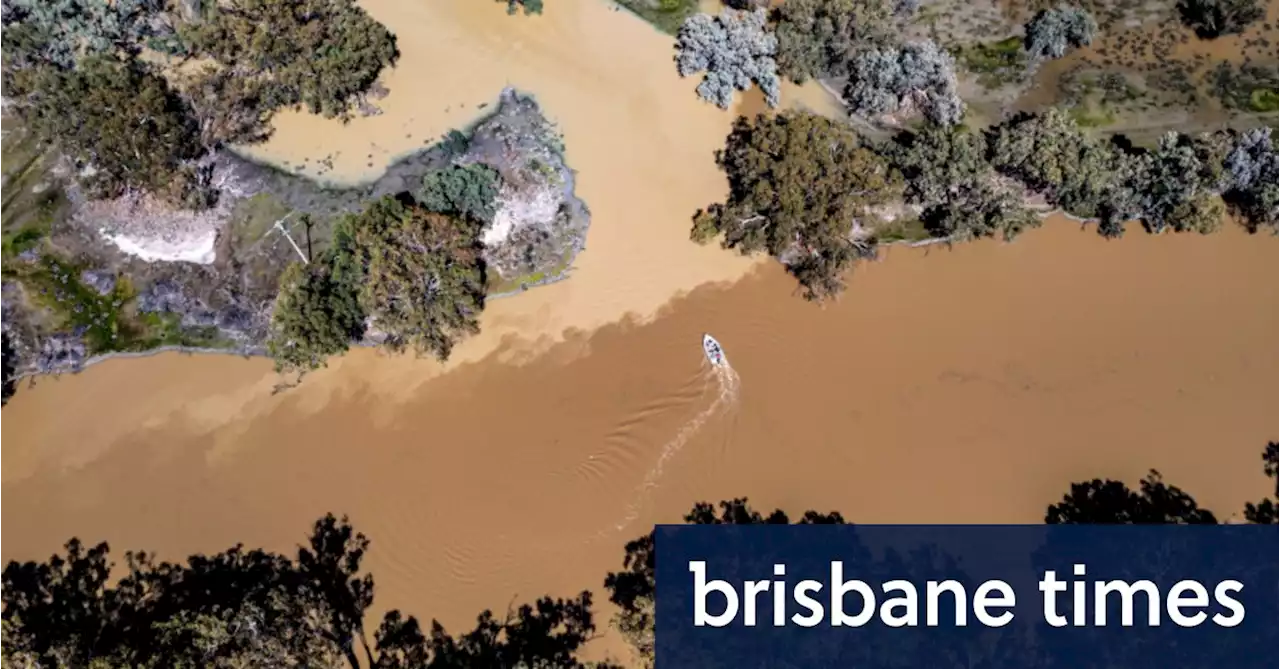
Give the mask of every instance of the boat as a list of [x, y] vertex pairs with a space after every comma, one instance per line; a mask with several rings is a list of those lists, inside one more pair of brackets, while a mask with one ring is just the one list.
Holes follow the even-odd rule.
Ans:
[[722, 347], [718, 341], [709, 334], [704, 334], [703, 339], [703, 346], [704, 352], [707, 358], [712, 365], [719, 366], [726, 365], [727, 361]]

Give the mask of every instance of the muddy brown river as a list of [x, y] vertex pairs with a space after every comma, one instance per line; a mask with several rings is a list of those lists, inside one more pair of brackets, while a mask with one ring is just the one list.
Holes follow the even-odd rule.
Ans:
[[[404, 60], [390, 77], [384, 115], [341, 125], [290, 115], [259, 155], [294, 164], [340, 152], [329, 178], [350, 180], [466, 120], [508, 83], [533, 92], [559, 125], [595, 222], [572, 280], [489, 305], [481, 335], [463, 344], [449, 366], [359, 350], [281, 394], [268, 362], [221, 356], [167, 355], [106, 363], [20, 391], [3, 413], [3, 559], [44, 558], [72, 535], [177, 558], [236, 544], [288, 550], [324, 512], [346, 513], [374, 542], [366, 564], [379, 584], [375, 609], [397, 607], [459, 630], [485, 607], [592, 588], [603, 602], [603, 575], [620, 566], [624, 543], [658, 522], [674, 521], [695, 502], [747, 495], [761, 507], [836, 509], [859, 522], [1037, 522], [1071, 481], [1102, 475], [1134, 481], [1153, 466], [1224, 516], [1268, 492], [1258, 453], [1277, 433], [1277, 252], [1274, 239], [1229, 230], [1210, 237], [1132, 235], [1111, 243], [1062, 219], [1011, 244], [984, 242], [952, 248], [894, 249], [857, 271], [842, 299], [823, 308], [803, 302], [781, 269], [687, 241], [690, 214], [721, 196], [725, 186], [712, 158], [734, 115], [700, 103], [671, 63], [671, 40], [600, 0], [555, 0], [541, 17], [507, 17], [503, 4], [465, 0], [378, 0], [366, 6], [399, 35]], [[724, 343], [733, 370], [717, 375], [705, 363], [698, 340], [709, 331]], [[823, 109], [821, 90], [789, 88], [791, 102]], [[616, 637], [606, 636], [591, 652], [625, 654]]]

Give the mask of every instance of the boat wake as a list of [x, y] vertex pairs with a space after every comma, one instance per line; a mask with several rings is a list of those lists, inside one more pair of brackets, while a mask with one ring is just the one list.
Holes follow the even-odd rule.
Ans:
[[693, 417], [681, 427], [674, 437], [660, 449], [657, 461], [648, 472], [637, 489], [637, 494], [613, 529], [619, 532], [638, 517], [644, 504], [661, 479], [665, 466], [679, 453], [693, 436], [713, 417], [736, 406], [739, 396], [740, 378], [727, 361], [717, 365], [708, 365], [710, 369], [705, 373], [709, 384], [713, 383], [718, 385], [718, 393], [710, 405]]

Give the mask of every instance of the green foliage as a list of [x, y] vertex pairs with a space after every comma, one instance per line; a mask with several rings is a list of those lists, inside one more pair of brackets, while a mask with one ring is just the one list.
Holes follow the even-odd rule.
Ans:
[[904, 131], [898, 135], [888, 151], [894, 166], [901, 171], [906, 182], [906, 200], [926, 206], [920, 221], [930, 237], [962, 241], [999, 235], [1010, 240], [1025, 229], [1039, 225], [1040, 219], [1026, 209], [1020, 198], [1003, 185], [997, 185], [996, 175], [987, 160], [985, 138], [962, 127], [950, 128], [928, 123], [915, 133]]
[[182, 27], [181, 35], [194, 53], [210, 57], [240, 77], [259, 79], [264, 89], [257, 98], [269, 109], [301, 104], [311, 112], [331, 117], [347, 116], [356, 96], [370, 88], [384, 67], [393, 65], [399, 56], [394, 36], [351, 0], [233, 0], [218, 5], [210, 18]]
[[1169, 132], [1161, 140], [1156, 150], [1145, 154], [1145, 169], [1139, 173], [1137, 183], [1132, 187], [1139, 193], [1140, 215], [1148, 231], [1158, 233], [1170, 228], [1176, 231], [1201, 230], [1205, 208], [1215, 206], [1207, 202], [1195, 203], [1219, 187], [1222, 179], [1222, 162], [1225, 155], [1225, 147], [1207, 137], [1195, 139]]
[[1277, 89], [1280, 85], [1280, 80], [1274, 68], [1247, 62], [1236, 65], [1223, 61], [1209, 74], [1211, 92], [1226, 109], [1249, 111], [1261, 113], [1277, 111]]
[[1010, 192], [982, 182], [978, 182], [961, 187], [940, 204], [927, 208], [921, 217], [931, 236], [958, 242], [998, 236], [1010, 241], [1025, 230], [1039, 226], [1042, 220], [1025, 207], [1020, 198]]
[[9, 94], [20, 100], [15, 106], [25, 125], [39, 137], [97, 171], [86, 183], [98, 196], [115, 196], [129, 188], [141, 188], [166, 194], [179, 202], [194, 188], [202, 188], [196, 173], [184, 169], [184, 164], [202, 154], [195, 127], [179, 98], [170, 89], [163, 78], [145, 71], [136, 61], [122, 62], [109, 58], [90, 58], [71, 70], [40, 66], [15, 72]]
[[[280, 293], [275, 303], [267, 345], [277, 371], [309, 371], [325, 365], [325, 359], [345, 352], [353, 340], [359, 340], [365, 333], [365, 316], [357, 300], [357, 283], [347, 269], [349, 263], [345, 241], [337, 240], [335, 248], [308, 266], [294, 262], [280, 277]], [[334, 236], [350, 237], [346, 223], [342, 223]]]
[[446, 360], [458, 338], [478, 332], [478, 317], [484, 306], [485, 272], [478, 225], [467, 220], [427, 211], [419, 206], [384, 196], [352, 220], [356, 253], [364, 269], [359, 298], [364, 312], [373, 318], [373, 326], [388, 334], [387, 347], [398, 351], [410, 346], [420, 354], [431, 354], [442, 360]]
[[1221, 227], [1226, 214], [1226, 208], [1220, 196], [1206, 194], [1181, 203], [1172, 208], [1167, 218], [1169, 227], [1177, 232], [1187, 232], [1192, 231], [1204, 234], [1208, 234], [1218, 231]]
[[1280, 109], [1280, 96], [1275, 89], [1254, 89], [1250, 94], [1250, 109], [1256, 112], [1273, 112]]
[[928, 122], [915, 132], [905, 131], [898, 134], [888, 152], [893, 164], [902, 174], [906, 183], [905, 195], [908, 202], [926, 205], [938, 204], [945, 201], [958, 191], [990, 179], [991, 167], [986, 158], [986, 145], [982, 136], [962, 127], [946, 127]]
[[1076, 216], [1088, 218], [1101, 216], [1115, 178], [1117, 158], [1109, 147], [1086, 135], [1070, 116], [1054, 108], [1042, 114], [1018, 116], [989, 130], [988, 142], [992, 164], [997, 170], [1022, 182], [1032, 189], [1045, 192], [1049, 202]]
[[123, 279], [117, 281], [111, 291], [104, 295], [80, 281], [82, 267], [54, 255], [44, 254], [36, 263], [15, 268], [16, 276], [30, 291], [34, 300], [54, 314], [59, 329], [82, 332], [89, 354], [102, 353], [111, 351], [134, 350], [144, 334], [141, 328], [124, 314], [124, 307], [135, 297], [132, 287]]
[[506, 2], [509, 14], [515, 14], [521, 6], [525, 15], [536, 14], [541, 14], [543, 9], [543, 4], [542, 0], [497, 0], [500, 2]]
[[118, 0], [108, 3], [95, 0], [7, 0], [4, 6], [4, 39], [3, 50], [7, 67], [19, 69], [41, 65], [51, 65], [65, 69], [72, 68], [81, 58], [97, 56], [113, 56], [118, 53], [135, 54], [147, 43], [171, 34], [172, 29], [160, 14], [164, 7], [162, 0]]
[[282, 105], [283, 101], [270, 98], [274, 89], [258, 78], [240, 76], [227, 69], [209, 66], [184, 82], [181, 88], [185, 99], [189, 102], [190, 112], [200, 132], [200, 141], [203, 146], [214, 147], [226, 144], [248, 144], [263, 141], [269, 137], [271, 130], [269, 124], [272, 110]]
[[789, 263], [811, 299], [821, 299], [841, 290], [840, 276], [862, 252], [853, 241], [855, 220], [866, 217], [870, 208], [885, 203], [898, 193], [899, 177], [880, 156], [860, 146], [857, 135], [847, 125], [807, 112], [785, 112], [773, 117], [760, 115], [753, 121], [739, 117], [717, 161], [729, 178], [730, 192], [726, 202], [697, 213], [692, 238], [701, 242], [723, 233], [723, 246], [747, 253], [763, 251], [775, 256], [795, 256], [796, 260]]
[[1250, 24], [1264, 17], [1263, 7], [1255, 0], [1179, 0], [1177, 7], [1183, 23], [1194, 29], [1197, 35], [1203, 39], [1211, 39], [1224, 35], [1242, 33]]
[[[604, 586], [610, 592], [610, 601], [620, 608], [613, 622], [636, 653], [642, 667], [652, 668], [654, 661], [654, 597], [656, 593], [655, 533], [651, 532], [626, 544], [622, 571], [608, 573]], [[720, 501], [718, 514], [716, 507], [706, 502], [697, 503], [684, 518], [685, 523], [700, 525], [734, 525], [791, 524], [790, 518], [780, 508], [765, 516], [751, 507], [747, 498]], [[802, 525], [825, 524], [842, 524], [846, 522], [839, 512], [822, 513], [810, 510], [794, 523]]]
[[977, 75], [980, 84], [989, 88], [993, 88], [1013, 83], [1022, 79], [1028, 70], [1028, 60], [1020, 38], [1016, 36], [1002, 40], [989, 42], [981, 42], [956, 49], [956, 58], [966, 70]]
[[423, 187], [415, 197], [428, 210], [439, 213], [467, 217], [482, 223], [490, 223], [496, 212], [496, 201], [501, 185], [501, 178], [498, 172], [490, 166], [478, 163], [463, 165], [454, 165], [428, 173], [423, 179]]
[[184, 563], [159, 563], [147, 553], [126, 553], [120, 579], [114, 579], [106, 543], [88, 549], [76, 538], [66, 543], [66, 551], [43, 562], [9, 562], [3, 573], [4, 632], [2, 643], [6, 663], [62, 669], [168, 669], [280, 667], [403, 669], [524, 666], [551, 669], [586, 669], [574, 656], [594, 632], [590, 592], [571, 599], [542, 598], [497, 618], [488, 610], [477, 617], [477, 628], [456, 639], [433, 620], [429, 639], [415, 618], [394, 610], [387, 613], [370, 643], [362, 624], [375, 595], [373, 576], [360, 570], [370, 542], [344, 519], [329, 515], [315, 522], [308, 543], [291, 556], [237, 546], [214, 555], [194, 555]]
[[778, 64], [780, 72], [799, 84], [811, 77], [818, 78], [842, 77], [848, 75], [848, 63], [858, 48], [885, 41], [890, 33], [890, 16], [888, 4], [874, 0], [788, 0], [777, 9]]
[[618, 0], [619, 5], [648, 22], [661, 31], [674, 36], [678, 33], [685, 20], [698, 12], [699, 6], [698, 0]]
[[1036, 61], [1061, 58], [1072, 48], [1077, 48], [1091, 44], [1097, 32], [1098, 26], [1092, 15], [1087, 11], [1078, 7], [1063, 4], [1053, 8], [1041, 10], [1026, 24], [1024, 45], [1030, 57]]

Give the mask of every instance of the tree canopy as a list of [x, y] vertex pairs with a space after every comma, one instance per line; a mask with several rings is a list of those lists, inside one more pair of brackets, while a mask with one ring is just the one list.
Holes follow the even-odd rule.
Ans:
[[843, 288], [839, 278], [861, 252], [855, 239], [855, 224], [899, 192], [899, 177], [882, 157], [860, 145], [858, 137], [849, 126], [808, 112], [784, 112], [775, 116], [759, 115], [753, 122], [740, 116], [717, 159], [729, 180], [729, 198], [696, 214], [692, 237], [701, 243], [723, 234], [723, 247], [736, 249], [745, 254], [762, 251], [787, 260], [812, 300], [832, 295]]
[[184, 563], [159, 562], [146, 553], [126, 552], [123, 578], [113, 583], [107, 543], [88, 548], [75, 538], [66, 544], [66, 551], [43, 562], [9, 562], [3, 573], [3, 649], [6, 666], [101, 669], [300, 666], [320, 668], [425, 669], [526, 666], [577, 669], [586, 666], [574, 657], [595, 631], [590, 592], [568, 599], [543, 598], [496, 617], [490, 610], [479, 614], [475, 630], [455, 638], [434, 620], [426, 636], [415, 618], [394, 610], [387, 613], [371, 640], [366, 636], [363, 619], [374, 598], [374, 577], [360, 569], [370, 541], [346, 520], [329, 515], [316, 521], [308, 541], [291, 556], [237, 546], [214, 555], [193, 555]]
[[6, 0], [4, 4], [4, 52], [7, 68], [19, 69], [45, 64], [67, 69], [74, 67], [78, 61], [86, 57], [134, 54], [144, 45], [158, 47], [157, 40], [173, 36], [173, 28], [161, 14], [164, 7], [164, 0], [117, 0], [113, 2], [102, 2], [95, 0]]
[[941, 125], [957, 124], [963, 115], [964, 104], [958, 96], [953, 57], [929, 39], [895, 46], [863, 49], [851, 60], [844, 97], [854, 113], [872, 117], [904, 111], [914, 111]]
[[898, 134], [888, 152], [894, 165], [904, 176], [907, 200], [924, 206], [921, 219], [931, 236], [958, 241], [997, 236], [1010, 240], [1024, 230], [1039, 225], [1041, 220], [1027, 209], [1018, 193], [997, 177], [986, 157], [987, 149], [984, 137], [963, 127], [946, 127], [929, 122], [914, 132], [904, 131]]
[[704, 78], [696, 90], [701, 98], [726, 109], [730, 106], [734, 92], [747, 90], [754, 83], [760, 87], [769, 105], [776, 107], [780, 100], [780, 83], [774, 58], [779, 41], [766, 26], [766, 15], [763, 10], [743, 11], [725, 9], [719, 15], [697, 14], [685, 20], [677, 36], [676, 48], [678, 52], [675, 58], [680, 76], [685, 77], [705, 71]]
[[1141, 482], [1139, 490], [1135, 492], [1121, 481], [1096, 479], [1072, 484], [1062, 501], [1049, 507], [1044, 522], [1052, 524], [1215, 524], [1217, 519], [1211, 511], [1199, 507], [1194, 498], [1176, 486], [1165, 484], [1158, 471], [1152, 470]]
[[541, 14], [543, 9], [543, 0], [497, 0], [500, 2], [505, 2], [507, 5], [508, 14], [516, 14], [519, 8], [523, 8], [524, 15]]
[[1280, 155], [1270, 127], [1260, 127], [1240, 135], [1233, 144], [1225, 160], [1227, 187], [1224, 197], [1245, 221], [1247, 227], [1253, 231], [1265, 226], [1276, 227], [1280, 211], [1280, 196], [1277, 191], [1280, 180]]
[[1224, 35], [1241, 33], [1252, 23], [1262, 18], [1265, 13], [1262, 6], [1255, 0], [1179, 0], [1177, 7], [1183, 23], [1192, 28], [1200, 38], [1211, 39]]
[[[604, 586], [610, 593], [610, 601], [620, 608], [612, 622], [632, 648], [642, 667], [652, 668], [654, 661], [654, 598], [656, 593], [655, 564], [655, 534], [651, 532], [626, 544], [622, 571], [608, 573]], [[791, 524], [790, 518], [779, 508], [766, 516], [752, 508], [746, 497], [720, 502], [717, 507], [705, 502], [697, 503], [683, 519], [685, 523], [705, 525]], [[846, 522], [839, 512], [821, 513], [810, 509], [794, 524], [842, 524]]]
[[197, 23], [184, 25], [179, 33], [191, 51], [211, 58], [241, 77], [260, 78], [271, 90], [262, 97], [271, 107], [302, 105], [312, 112], [330, 117], [347, 115], [355, 96], [372, 86], [383, 68], [394, 64], [399, 56], [394, 36], [351, 0], [232, 0], [212, 5], [212, 16]]
[[420, 206], [388, 196], [374, 202], [362, 213], [350, 221], [354, 234], [354, 250], [363, 271], [359, 300], [364, 312], [371, 318], [373, 327], [387, 334], [386, 344], [395, 351], [410, 347], [420, 354], [431, 354], [442, 360], [446, 360], [458, 338], [478, 332], [478, 317], [484, 306], [485, 270], [479, 238], [480, 225], [466, 220], [428, 211]]
[[171, 91], [164, 79], [143, 69], [135, 60], [121, 61], [109, 56], [86, 57], [76, 68], [66, 69], [50, 65], [40, 65], [15, 71], [7, 94], [22, 98], [17, 107], [26, 125], [36, 134], [91, 169], [87, 182], [95, 194], [111, 198], [130, 188], [181, 193], [187, 186], [182, 182], [197, 176], [181, 168], [202, 154], [195, 125], [187, 114], [183, 101]]
[[[1178, 487], [1165, 483], [1157, 470], [1151, 470], [1135, 492], [1121, 481], [1097, 479], [1072, 484], [1069, 491], [1060, 502], [1049, 506], [1044, 520], [1049, 524], [1212, 524], [1220, 522], [1214, 513], [1201, 507], [1192, 496]], [[1264, 524], [1276, 524], [1276, 500], [1268, 498], [1258, 503], [1246, 505], [1244, 516], [1250, 522]], [[1275, 482], [1277, 476], [1277, 442], [1269, 442], [1263, 452], [1264, 473]]]
[[475, 221], [486, 224], [490, 223], [496, 213], [496, 202], [501, 186], [501, 177], [495, 169], [482, 163], [473, 163], [466, 165], [454, 165], [428, 173], [423, 179], [422, 189], [416, 194], [416, 199], [428, 210], [439, 213], [467, 217]]
[[344, 220], [336, 226], [332, 248], [311, 264], [292, 263], [279, 279], [279, 290], [267, 342], [268, 351], [274, 360], [278, 371], [307, 371], [324, 365], [327, 357], [345, 352], [352, 341], [360, 339], [364, 332], [364, 314], [358, 302], [360, 270], [355, 264], [353, 232], [349, 220]]
[[1040, 60], [1063, 58], [1069, 48], [1077, 48], [1091, 44], [1097, 32], [1097, 23], [1091, 14], [1082, 8], [1063, 4], [1053, 8], [1041, 10], [1026, 24], [1024, 44], [1026, 50], [1032, 58]]
[[1018, 116], [990, 129], [988, 139], [992, 164], [997, 170], [1022, 182], [1032, 189], [1045, 192], [1048, 201], [1081, 218], [1104, 216], [1109, 191], [1114, 185], [1118, 166], [1115, 152], [1109, 147], [1085, 134], [1070, 116], [1057, 109], [1051, 109], [1042, 114]]
[[842, 77], [848, 74], [849, 63], [859, 48], [886, 41], [889, 30], [890, 15], [888, 4], [877, 0], [788, 0], [777, 9], [778, 66], [782, 74], [799, 83], [811, 78]]

